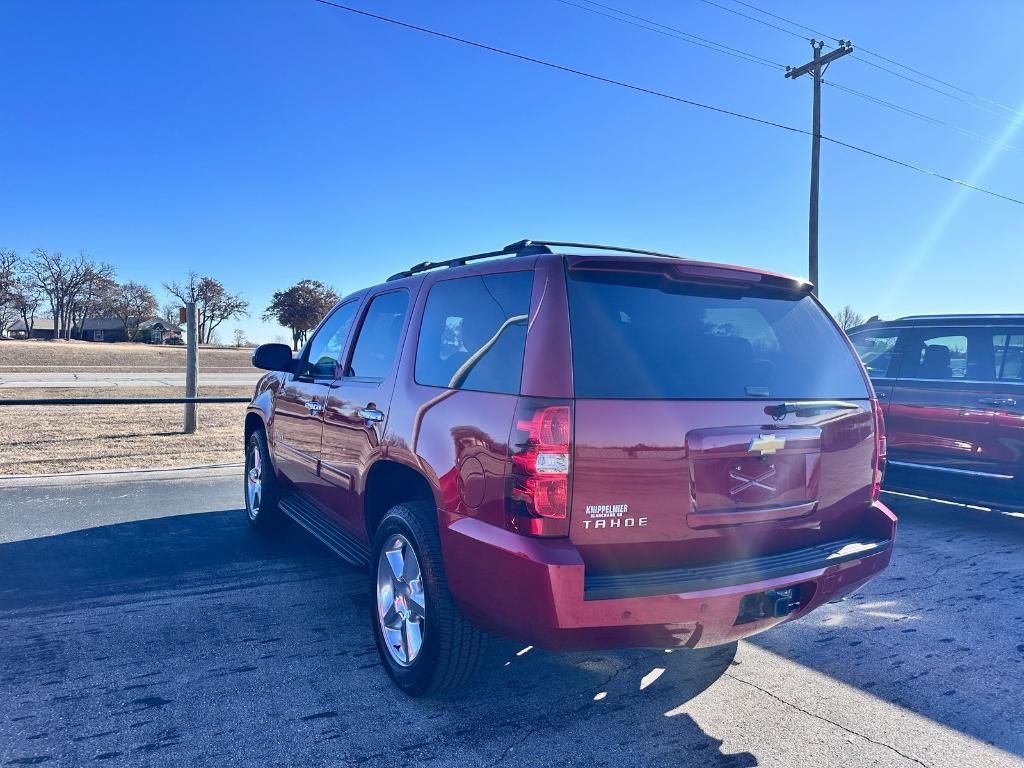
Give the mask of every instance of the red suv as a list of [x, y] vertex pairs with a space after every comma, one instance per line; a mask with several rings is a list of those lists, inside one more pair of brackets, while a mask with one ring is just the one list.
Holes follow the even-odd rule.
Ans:
[[371, 624], [384, 665], [401, 689], [417, 695], [464, 683], [478, 662], [486, 632], [557, 650], [623, 646], [696, 647], [727, 643], [801, 615], [862, 585], [889, 563], [897, 519], [877, 499], [885, 452], [879, 411], [867, 375], [846, 338], [802, 281], [771, 273], [629, 249], [524, 240], [494, 252], [415, 266], [378, 286], [350, 294], [327, 316], [296, 358], [285, 345], [263, 345], [252, 355], [255, 366], [275, 371], [261, 379], [246, 417], [246, 502], [250, 522], [257, 531], [275, 531], [291, 519], [372, 576]]
[[848, 332], [866, 367], [883, 408], [890, 452], [886, 489], [922, 493], [1014, 511], [1024, 511], [1024, 314], [910, 316], [890, 321], [871, 321]]

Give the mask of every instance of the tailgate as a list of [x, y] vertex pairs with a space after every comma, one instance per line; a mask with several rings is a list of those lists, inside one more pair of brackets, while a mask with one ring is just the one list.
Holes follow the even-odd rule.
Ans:
[[570, 536], [591, 571], [614, 572], [676, 567], [769, 554], [838, 539], [855, 531], [869, 503], [874, 447], [870, 401], [859, 401], [858, 408], [801, 418], [790, 414], [782, 424], [766, 413], [775, 404], [759, 402], [636, 402], [583, 400], [576, 403]]

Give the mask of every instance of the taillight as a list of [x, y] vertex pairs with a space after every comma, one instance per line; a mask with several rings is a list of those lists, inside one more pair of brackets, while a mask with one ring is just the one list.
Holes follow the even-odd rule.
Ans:
[[872, 398], [871, 402], [874, 421], [874, 429], [875, 443], [872, 494], [871, 498], [874, 502], [878, 499], [885, 471], [886, 455], [887, 450], [885, 428], [881, 406], [877, 400]]
[[569, 498], [571, 438], [571, 406], [568, 402], [529, 398], [520, 398], [509, 444], [512, 467], [510, 472], [506, 527], [519, 533], [537, 536], [563, 536], [569, 533]]

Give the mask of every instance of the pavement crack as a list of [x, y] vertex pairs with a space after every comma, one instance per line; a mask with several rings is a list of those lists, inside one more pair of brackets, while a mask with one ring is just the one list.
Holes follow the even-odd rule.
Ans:
[[858, 737], [875, 745], [888, 749], [906, 760], [917, 764], [925, 768], [931, 768], [928, 764], [915, 757], [906, 754], [890, 744], [872, 738], [858, 731], [849, 728], [831, 719], [803, 708], [785, 699], [771, 691], [757, 684], [734, 675], [727, 670], [723, 675], [724, 676], [758, 690], [778, 702], [815, 719], [825, 722], [851, 735]]

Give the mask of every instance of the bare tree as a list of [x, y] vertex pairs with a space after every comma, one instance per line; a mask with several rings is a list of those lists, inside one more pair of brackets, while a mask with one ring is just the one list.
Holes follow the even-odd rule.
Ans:
[[206, 276], [201, 276], [194, 271], [190, 271], [185, 282], [164, 283], [164, 288], [173, 296], [184, 304], [196, 302], [198, 317], [198, 336], [202, 343], [213, 343], [214, 332], [224, 321], [248, 316], [249, 302], [243, 299], [240, 294], [230, 294], [219, 280]]
[[18, 262], [18, 258], [15, 251], [7, 249], [0, 249], [0, 336], [4, 335], [18, 315], [15, 301], [18, 285], [18, 277], [16, 269]]
[[851, 305], [845, 305], [840, 312], [836, 314], [835, 318], [844, 331], [851, 329], [864, 323], [864, 316], [852, 309]]
[[127, 337], [134, 342], [138, 332], [138, 324], [145, 319], [155, 314], [158, 307], [158, 303], [152, 291], [146, 286], [134, 281], [130, 281], [117, 286], [113, 298], [113, 308], [116, 315], [123, 324]]
[[34, 249], [29, 258], [21, 260], [20, 265], [24, 280], [30, 287], [43, 293], [48, 300], [54, 323], [54, 338], [70, 338], [75, 310], [84, 288], [90, 281], [100, 278], [111, 278], [114, 273], [113, 267], [105, 263], [97, 263], [83, 253], [75, 258], [66, 257], [59, 251], [48, 252], [42, 249]]
[[240, 328], [235, 328], [233, 332], [234, 344], [237, 347], [243, 347], [248, 345], [244, 330]]
[[175, 327], [180, 326], [180, 314], [179, 316], [180, 305], [176, 302], [166, 302], [161, 309], [161, 319], [166, 323]]
[[90, 269], [84, 281], [79, 295], [73, 303], [71, 317], [72, 327], [78, 329], [79, 338], [81, 338], [87, 318], [116, 314], [114, 305], [119, 285], [113, 278], [113, 267], [109, 271]]
[[12, 305], [24, 324], [26, 335], [31, 338], [34, 327], [36, 314], [43, 299], [43, 293], [30, 282], [19, 279], [15, 286], [14, 292], [12, 296]]

